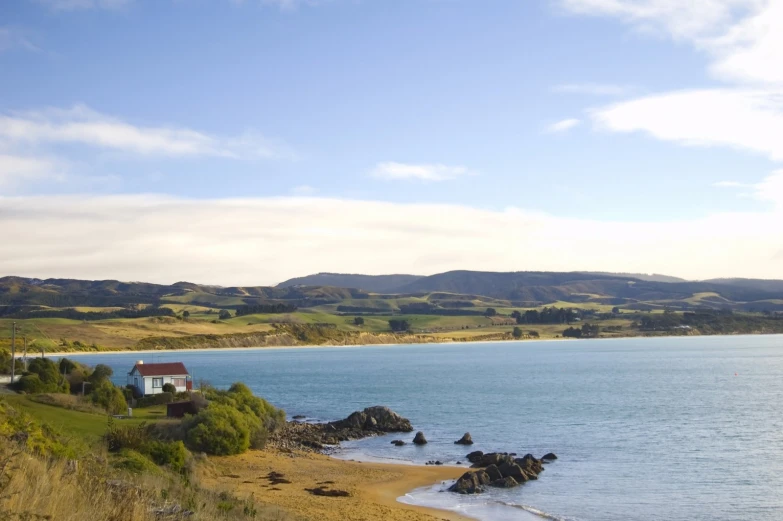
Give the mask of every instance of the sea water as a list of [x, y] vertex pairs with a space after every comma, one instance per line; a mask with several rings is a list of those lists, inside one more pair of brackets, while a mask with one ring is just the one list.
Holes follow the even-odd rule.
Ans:
[[[430, 443], [422, 447], [390, 445], [392, 438], [411, 442], [413, 433], [389, 435], [346, 444], [338, 456], [349, 459], [421, 463], [434, 459], [453, 465], [472, 450], [543, 454], [554, 451], [560, 458], [547, 466], [540, 479], [510, 490], [493, 490], [471, 498], [445, 492], [448, 482], [409, 492], [399, 501], [454, 510], [478, 519], [498, 521], [544, 518], [580, 521], [664, 520], [669, 521], [783, 521], [783, 336], [706, 337], [422, 345], [297, 349], [219, 350], [214, 351], [75, 355], [71, 358], [93, 365], [104, 362], [114, 368], [116, 383], [122, 384], [134, 362], [183, 361], [195, 378], [223, 388], [238, 380], [291, 415], [303, 415], [316, 420], [334, 420], [371, 405], [387, 405], [412, 421], [415, 429], [423, 431]], [[470, 448], [452, 443], [468, 431], [476, 443]]]

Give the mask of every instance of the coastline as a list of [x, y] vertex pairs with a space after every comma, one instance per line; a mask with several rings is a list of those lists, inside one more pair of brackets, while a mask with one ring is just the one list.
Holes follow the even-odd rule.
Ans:
[[[433, 521], [437, 519], [451, 521], [474, 521], [470, 518], [450, 511], [401, 503], [397, 499], [416, 489], [429, 486], [461, 476], [465, 469], [461, 467], [409, 465], [384, 463], [368, 463], [334, 458], [326, 455], [293, 451], [262, 450], [249, 452], [238, 456], [209, 458], [208, 470], [198, 477], [213, 486], [230, 488], [241, 495], [253, 495], [257, 500], [277, 505], [284, 510], [307, 519], [330, 521], [382, 519], [392, 521]], [[348, 492], [349, 497], [325, 497], [312, 494], [307, 490], [319, 487]], [[271, 472], [279, 473], [287, 483], [272, 484], [266, 476]]]
[[[45, 352], [46, 356], [64, 357], [81, 355], [148, 354], [183, 352], [251, 351], [260, 350], [280, 350], [303, 349], [336, 348], [350, 348], [359, 349], [369, 347], [379, 347], [452, 344], [461, 345], [513, 343], [527, 344], [532, 343], [571, 342], [580, 344], [598, 341], [623, 340], [631, 339], [642, 340], [663, 339], [683, 339], [709, 337], [728, 337], [783, 336], [783, 333], [742, 333], [740, 334], [684, 335], [638, 336], [621, 336], [579, 339], [565, 338], [547, 338], [531, 340], [482, 340], [456, 341], [449, 339], [442, 341], [419, 343], [391, 343], [334, 345], [328, 344], [290, 345], [241, 347], [227, 347], [168, 349], [154, 349], [140, 350], [126, 349], [91, 351], [69, 351]], [[28, 358], [37, 356], [38, 352], [29, 351]], [[23, 358], [22, 354], [16, 352], [16, 358]]]

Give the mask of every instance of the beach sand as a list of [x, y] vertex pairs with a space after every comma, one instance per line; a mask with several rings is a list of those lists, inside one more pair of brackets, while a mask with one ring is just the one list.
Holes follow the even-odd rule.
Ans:
[[[436, 520], [465, 521], [470, 519], [453, 513], [399, 503], [396, 499], [416, 488], [434, 485], [442, 481], [457, 478], [465, 472], [464, 468], [452, 467], [400, 465], [343, 461], [323, 455], [299, 452], [287, 453], [269, 450], [249, 452], [238, 456], [211, 458], [199, 477], [207, 485], [218, 490], [226, 490], [239, 497], [248, 497], [252, 494], [257, 501], [274, 505], [301, 518], [322, 521], [369, 521], [373, 520], [406, 521], [432, 521]], [[350, 493], [350, 497], [326, 497], [314, 495], [306, 490], [322, 486], [334, 490], [342, 490]], [[281, 473], [290, 483], [271, 484], [267, 476], [271, 472]]]

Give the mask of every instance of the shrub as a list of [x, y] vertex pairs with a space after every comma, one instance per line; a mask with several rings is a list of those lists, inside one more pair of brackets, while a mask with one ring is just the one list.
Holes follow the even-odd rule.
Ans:
[[123, 391], [119, 388], [107, 381], [103, 380], [93, 390], [90, 396], [93, 403], [105, 409], [110, 414], [119, 414], [127, 412], [128, 405]]
[[108, 452], [116, 452], [124, 449], [141, 450], [151, 441], [146, 422], [135, 426], [123, 425], [125, 426], [118, 425], [114, 419], [109, 416], [107, 430], [104, 436], [107, 446]]
[[35, 358], [29, 363], [27, 372], [14, 387], [18, 390], [28, 393], [55, 392], [61, 392], [68, 393], [70, 388], [68, 382], [63, 379], [58, 371], [58, 367], [55, 363], [48, 359], [40, 358]]
[[213, 403], [208, 408], [201, 411], [196, 415], [189, 417], [183, 422], [186, 433], [186, 440], [189, 446], [195, 450], [216, 455], [228, 455], [242, 453], [250, 447], [251, 426], [249, 425], [248, 416], [229, 406]]
[[154, 441], [148, 444], [145, 451], [156, 464], [163, 466], [168, 466], [178, 472], [184, 468], [187, 453], [184, 444], [180, 441], [169, 442], [159, 441]]
[[166, 393], [170, 393], [173, 395], [177, 394], [176, 393], [176, 388], [173, 384], [169, 383], [165, 383], [162, 387], [162, 391]]
[[119, 452], [118, 457], [112, 465], [116, 468], [139, 474], [144, 473], [150, 473], [155, 474], [159, 473], [159, 470], [152, 460], [141, 453], [137, 451], [129, 449], [124, 449]]

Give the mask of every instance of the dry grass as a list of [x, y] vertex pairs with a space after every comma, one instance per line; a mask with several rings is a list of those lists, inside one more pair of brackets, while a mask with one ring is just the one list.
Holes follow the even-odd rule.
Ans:
[[[64, 460], [46, 460], [16, 449], [11, 442], [0, 449], [0, 519], [19, 521], [55, 520], [60, 521], [139, 521], [188, 519], [193, 520], [245, 520], [298, 521], [298, 517], [290, 515], [275, 506], [256, 503], [251, 497], [237, 498], [228, 488], [215, 490], [200, 487], [197, 483], [187, 481], [176, 475], [163, 473], [137, 475], [129, 474], [113, 475], [105, 454], [90, 460], [83, 460], [78, 463]], [[194, 461], [191, 466], [200, 465]]]

